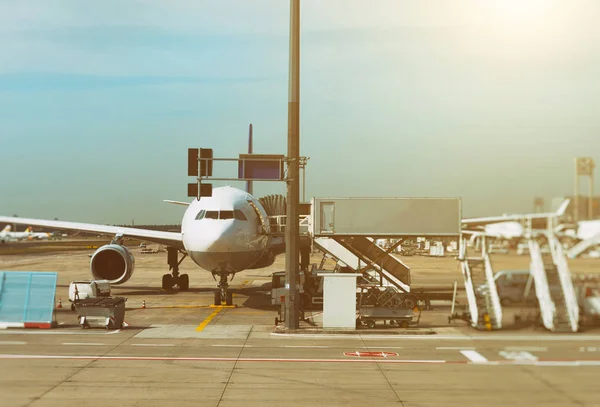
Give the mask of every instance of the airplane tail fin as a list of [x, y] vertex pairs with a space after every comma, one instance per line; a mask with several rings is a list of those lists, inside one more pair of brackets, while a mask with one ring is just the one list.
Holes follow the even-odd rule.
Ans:
[[6, 225], [2, 231], [3, 232], [9, 232], [11, 231], [11, 227], [10, 225]]
[[559, 207], [555, 214], [556, 217], [560, 217], [563, 216], [566, 210], [570, 203], [570, 199], [566, 199]]
[[30, 226], [26, 228], [25, 233], [32, 233], [32, 227]]
[[[253, 127], [251, 122], [249, 125], [248, 146], [248, 154], [252, 154], [253, 152]], [[246, 186], [246, 191], [248, 194], [253, 195], [253, 181], [247, 181]]]

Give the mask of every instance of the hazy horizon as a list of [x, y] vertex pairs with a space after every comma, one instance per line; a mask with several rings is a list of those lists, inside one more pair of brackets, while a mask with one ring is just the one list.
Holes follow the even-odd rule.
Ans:
[[[549, 211], [552, 198], [574, 193], [574, 156], [588, 156], [600, 163], [600, 124], [596, 118], [600, 97], [600, 26], [596, 23], [600, 3], [592, 1], [519, 0], [435, 2], [332, 0], [325, 2], [302, 0], [300, 120], [301, 154], [311, 157], [307, 169], [307, 196], [461, 196], [464, 217], [533, 211], [534, 196], [544, 197]], [[286, 153], [287, 122], [289, 2], [275, 0], [170, 1], [36, 2], [0, 3], [0, 144], [2, 156], [0, 214], [111, 224], [179, 224], [185, 208], [164, 203], [162, 199], [187, 200], [187, 147], [213, 147], [216, 157], [233, 157], [246, 152], [248, 123], [254, 123], [254, 153]], [[255, 196], [286, 192], [284, 183], [255, 183]], [[215, 168], [220, 176], [237, 176], [234, 168]]]

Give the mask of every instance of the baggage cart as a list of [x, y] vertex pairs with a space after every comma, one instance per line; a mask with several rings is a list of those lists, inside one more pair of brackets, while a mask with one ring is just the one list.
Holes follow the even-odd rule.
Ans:
[[103, 327], [107, 329], [120, 329], [123, 327], [125, 312], [125, 303], [127, 299], [123, 297], [115, 297], [113, 298], [90, 298], [77, 301], [75, 304], [76, 311], [78, 316], [79, 324], [82, 328], [99, 327]]
[[365, 324], [370, 328], [375, 328], [376, 321], [384, 321], [384, 326], [389, 320], [390, 327], [395, 325], [406, 328], [412, 325], [419, 325], [421, 310], [419, 307], [419, 314], [416, 322], [413, 323], [414, 315], [413, 309], [406, 307], [404, 303], [405, 299], [403, 293], [392, 293], [389, 286], [385, 291], [373, 291], [373, 287], [367, 285], [359, 286], [360, 292], [358, 295], [358, 309], [357, 328]]

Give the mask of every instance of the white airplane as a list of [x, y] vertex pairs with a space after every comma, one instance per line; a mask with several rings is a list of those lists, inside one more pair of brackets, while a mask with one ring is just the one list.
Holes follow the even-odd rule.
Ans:
[[[4, 229], [0, 233], [0, 242], [3, 243], [10, 241], [27, 239], [30, 236], [31, 230], [30, 226], [23, 232], [11, 232], [11, 225], [6, 225]], [[12, 223], [21, 223], [12, 220], [17, 218], [11, 218]]]
[[[190, 203], [177, 201], [166, 202], [187, 206], [182, 222], [181, 233], [167, 232], [123, 227], [71, 222], [0, 216], [0, 222], [10, 222], [51, 228], [91, 232], [115, 236], [110, 244], [100, 247], [92, 256], [90, 266], [92, 276], [96, 279], [107, 279], [113, 284], [123, 284], [131, 278], [134, 268], [134, 258], [129, 249], [122, 245], [124, 237], [137, 238], [167, 246], [168, 261], [172, 274], [163, 275], [162, 288], [167, 290], [177, 285], [184, 291], [189, 288], [189, 278], [187, 274], [179, 275], [178, 270], [181, 262], [187, 255], [200, 267], [220, 277], [218, 285], [220, 292], [215, 294], [215, 305], [224, 303], [231, 305], [233, 296], [227, 290], [229, 277], [242, 270], [267, 267], [273, 263], [277, 254], [283, 252], [284, 243], [283, 238], [272, 236], [266, 211], [257, 199], [243, 190], [228, 186], [213, 189], [212, 197], [203, 197], [199, 200], [195, 199]], [[178, 260], [178, 251], [184, 254], [182, 258]]]
[[33, 229], [30, 227], [25, 231], [28, 232], [27, 238], [30, 240], [35, 239], [42, 240], [48, 240], [51, 234], [50, 233], [42, 232], [33, 232]]
[[545, 229], [548, 225], [548, 220], [553, 218], [557, 219], [563, 216], [570, 203], [570, 199], [566, 199], [560, 206], [556, 212], [552, 213], [540, 213], [518, 214], [488, 217], [463, 219], [462, 222], [463, 233], [480, 234], [484, 234], [488, 236], [507, 239], [511, 239], [523, 236], [525, 230], [530, 224], [533, 229]]

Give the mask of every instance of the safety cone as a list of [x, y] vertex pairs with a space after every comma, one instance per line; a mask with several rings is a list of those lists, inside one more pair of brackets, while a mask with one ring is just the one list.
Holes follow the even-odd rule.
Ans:
[[145, 300], [143, 300], [142, 307], [142, 309], [146, 309], [146, 305]]
[[57, 308], [63, 308], [62, 306], [62, 302], [60, 298], [59, 297], [59, 301], [56, 307]]

